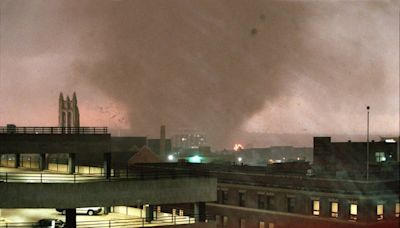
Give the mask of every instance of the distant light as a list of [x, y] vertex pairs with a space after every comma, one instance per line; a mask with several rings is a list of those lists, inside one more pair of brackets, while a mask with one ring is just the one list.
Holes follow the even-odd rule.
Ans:
[[238, 162], [242, 162], [242, 157], [238, 157], [237, 161], [238, 159]]
[[287, 158], [283, 157], [283, 161], [284, 160]]
[[172, 155], [168, 155], [168, 159], [169, 161], [173, 161], [174, 160], [174, 156]]
[[201, 161], [203, 158], [197, 155], [193, 156], [188, 158], [190, 159], [188, 159], [190, 163], [201, 163]]
[[381, 160], [382, 161], [386, 161], [386, 157], [382, 157]]
[[244, 147], [240, 144], [235, 144], [233, 149], [235, 150], [233, 151], [238, 151], [244, 149]]
[[300, 160], [300, 157], [297, 157], [297, 160]]
[[385, 139], [385, 142], [388, 143], [395, 143], [397, 142], [393, 139]]

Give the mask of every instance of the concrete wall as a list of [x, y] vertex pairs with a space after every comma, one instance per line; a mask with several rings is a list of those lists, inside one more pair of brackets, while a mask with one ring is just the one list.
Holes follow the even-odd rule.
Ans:
[[35, 183], [30, 184], [24, 183], [0, 183], [1, 200], [0, 201], [0, 208], [71, 208], [95, 206], [136, 205], [139, 203], [156, 205], [182, 203], [207, 202], [216, 201], [216, 189], [217, 181], [213, 178], [180, 178], [178, 179], [163, 179], [157, 180], [135, 181], [98, 182], [92, 183], [67, 184], [47, 183], [43, 184]]
[[103, 153], [110, 152], [110, 135], [108, 134], [91, 135], [67, 134], [36, 134], [38, 135], [30, 134], [0, 134], [0, 154], [23, 153], [63, 153], [77, 153], [81, 152], [88, 153]]
[[[386, 194], [378, 193], [375, 195], [361, 195], [357, 192], [353, 194], [342, 194], [323, 192], [318, 192], [272, 188], [267, 188], [247, 185], [249, 186], [219, 183], [219, 188], [228, 191], [228, 198], [227, 203], [221, 204], [207, 203], [207, 212], [211, 215], [219, 215], [221, 225], [223, 216], [228, 216], [228, 225], [225, 227], [239, 227], [240, 218], [246, 220], [246, 227], [257, 227], [260, 221], [264, 221], [266, 225], [271, 222], [275, 224], [275, 227], [297, 227], [296, 222], [305, 225], [301, 227], [335, 227], [338, 223], [342, 227], [349, 227], [354, 224], [361, 225], [370, 224], [373, 228], [375, 224], [378, 227], [393, 227], [393, 221], [396, 220], [394, 212], [395, 203], [398, 198], [397, 193]], [[275, 203], [275, 210], [258, 209], [258, 194], [273, 195]], [[349, 208], [350, 202], [355, 202], [358, 206], [357, 222], [350, 221]], [[330, 210], [330, 202], [339, 202], [338, 218], [332, 218]], [[384, 219], [377, 222], [376, 209], [376, 204], [382, 204], [384, 208]], [[320, 200], [320, 215], [316, 216], [312, 214], [312, 200]], [[288, 197], [295, 198], [295, 208], [292, 214], [288, 212], [287, 203]], [[245, 207], [239, 207], [239, 201], [238, 196], [240, 191], [245, 192], [246, 200]]]

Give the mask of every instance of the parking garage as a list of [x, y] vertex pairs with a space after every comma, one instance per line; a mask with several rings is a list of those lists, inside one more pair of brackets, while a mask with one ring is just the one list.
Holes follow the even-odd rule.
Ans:
[[[21, 222], [34, 223], [38, 217], [18, 217], [18, 214], [27, 215], [32, 211], [41, 214], [41, 218], [64, 218], [68, 227], [82, 226], [82, 222], [86, 222], [86, 226], [98, 227], [95, 222], [108, 222], [109, 226], [112, 224], [129, 223], [132, 227], [158, 223], [163, 224], [205, 222], [205, 202], [216, 201], [216, 179], [198, 175], [192, 175], [182, 170], [178, 170], [168, 173], [151, 170], [145, 170], [141, 167], [122, 170], [111, 168], [113, 154], [111, 152], [110, 136], [105, 129], [70, 129], [76, 134], [67, 134], [59, 128], [24, 128], [17, 128], [12, 132], [0, 128], [0, 146], [1, 164], [6, 167], [0, 167], [0, 190], [2, 197], [0, 204], [3, 213], [1, 224], [19, 223], [17, 218], [8, 215], [16, 214], [19, 219], [23, 218]], [[192, 216], [174, 213], [167, 213], [159, 209], [159, 205], [183, 203], [193, 204], [196, 211]], [[99, 206], [103, 207], [102, 215], [93, 217], [77, 214], [77, 208]], [[82, 155], [97, 158], [97, 165], [76, 165], [76, 158]], [[56, 154], [65, 154], [66, 162], [55, 161], [48, 158]], [[66, 216], [56, 212], [55, 208], [66, 208]], [[93, 224], [84, 219], [94, 219]]]

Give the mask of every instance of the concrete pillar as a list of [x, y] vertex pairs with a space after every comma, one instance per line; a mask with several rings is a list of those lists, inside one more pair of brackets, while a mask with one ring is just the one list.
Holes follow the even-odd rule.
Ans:
[[75, 153], [69, 153], [68, 160], [68, 173], [71, 174], [75, 173], [75, 163], [76, 165]]
[[195, 221], [198, 222], [205, 222], [206, 218], [206, 207], [205, 202], [198, 202], [194, 204], [194, 211]]
[[106, 215], [111, 212], [111, 207], [104, 207], [104, 214], [106, 214]]
[[111, 177], [111, 153], [107, 152], [109, 153], [104, 153], [104, 172], [107, 179]]
[[146, 208], [146, 222], [150, 222], [149, 223], [154, 220], [154, 205], [148, 205]]
[[20, 166], [20, 154], [18, 153], [15, 154], [15, 159], [14, 168], [19, 168]]
[[75, 228], [76, 226], [76, 209], [74, 208], [72, 209], [66, 209], [66, 217], [65, 221], [66, 221], [65, 227], [68, 228]]
[[41, 153], [40, 155], [39, 164], [39, 170], [43, 171], [43, 170], [47, 169], [46, 159], [46, 155], [45, 153]]

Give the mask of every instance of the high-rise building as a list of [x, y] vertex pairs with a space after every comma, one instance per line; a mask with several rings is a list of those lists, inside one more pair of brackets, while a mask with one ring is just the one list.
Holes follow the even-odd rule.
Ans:
[[73, 95], [72, 100], [71, 100], [68, 95], [65, 101], [62, 93], [60, 93], [59, 100], [59, 127], [80, 127], [79, 115], [79, 111], [77, 103], [76, 93], [74, 91]]
[[207, 142], [206, 141], [206, 136], [202, 133], [201, 133], [194, 131], [186, 131], [181, 133], [173, 136], [173, 148], [176, 150], [196, 149], [200, 148], [202, 146], [206, 146]]

